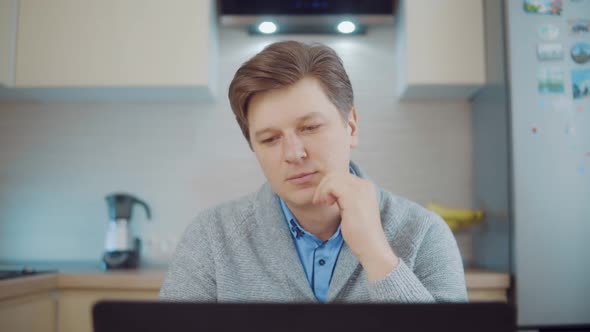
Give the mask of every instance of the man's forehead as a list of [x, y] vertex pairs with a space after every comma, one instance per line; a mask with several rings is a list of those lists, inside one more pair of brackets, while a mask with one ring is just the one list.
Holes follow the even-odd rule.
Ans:
[[324, 117], [324, 115], [322, 112], [316, 111], [311, 111], [306, 114], [296, 118], [297, 121], [302, 121], [318, 117]]

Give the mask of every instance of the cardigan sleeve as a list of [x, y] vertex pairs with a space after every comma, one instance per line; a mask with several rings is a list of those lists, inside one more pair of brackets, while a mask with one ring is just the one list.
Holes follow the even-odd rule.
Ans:
[[201, 216], [188, 227], [178, 245], [174, 256], [168, 268], [168, 271], [160, 291], [159, 296], [160, 300], [182, 301], [203, 302], [217, 302], [217, 296], [215, 274], [215, 266], [206, 225], [206, 218]]
[[449, 228], [440, 217], [434, 215], [434, 221], [426, 233], [418, 249], [413, 270], [401, 257], [398, 266], [383, 279], [369, 283], [369, 295], [372, 302], [400, 302], [404, 303], [427, 302], [467, 302], [467, 294], [463, 266], [459, 250], [454, 237]]

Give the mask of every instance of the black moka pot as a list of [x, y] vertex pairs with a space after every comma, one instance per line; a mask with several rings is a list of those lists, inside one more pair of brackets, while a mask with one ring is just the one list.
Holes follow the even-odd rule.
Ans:
[[138, 237], [134, 237], [131, 233], [130, 222], [132, 215], [133, 205], [138, 204], [144, 206], [148, 219], [152, 218], [149, 206], [141, 200], [131, 195], [123, 193], [114, 193], [106, 196], [110, 219], [105, 242], [105, 251], [103, 257], [103, 269], [116, 269], [135, 268], [139, 265], [141, 242]]

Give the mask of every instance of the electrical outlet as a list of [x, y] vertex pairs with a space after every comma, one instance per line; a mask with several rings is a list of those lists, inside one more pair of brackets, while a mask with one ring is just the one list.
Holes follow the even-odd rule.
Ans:
[[177, 242], [177, 237], [175, 236], [168, 236], [163, 240], [161, 241], [160, 245], [160, 249], [162, 254], [168, 257], [172, 256], [176, 248]]
[[171, 259], [174, 254], [178, 240], [178, 236], [170, 235], [161, 236], [157, 235], [151, 235], [145, 237], [143, 252], [145, 256], [152, 260], [158, 261], [167, 260]]

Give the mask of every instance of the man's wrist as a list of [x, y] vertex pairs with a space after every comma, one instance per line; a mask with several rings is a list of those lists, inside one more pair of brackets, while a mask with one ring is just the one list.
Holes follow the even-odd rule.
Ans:
[[386, 248], [388, 249], [360, 258], [359, 260], [365, 271], [369, 282], [375, 281], [383, 279], [396, 268], [400, 264], [400, 260], [395, 254], [391, 248]]

